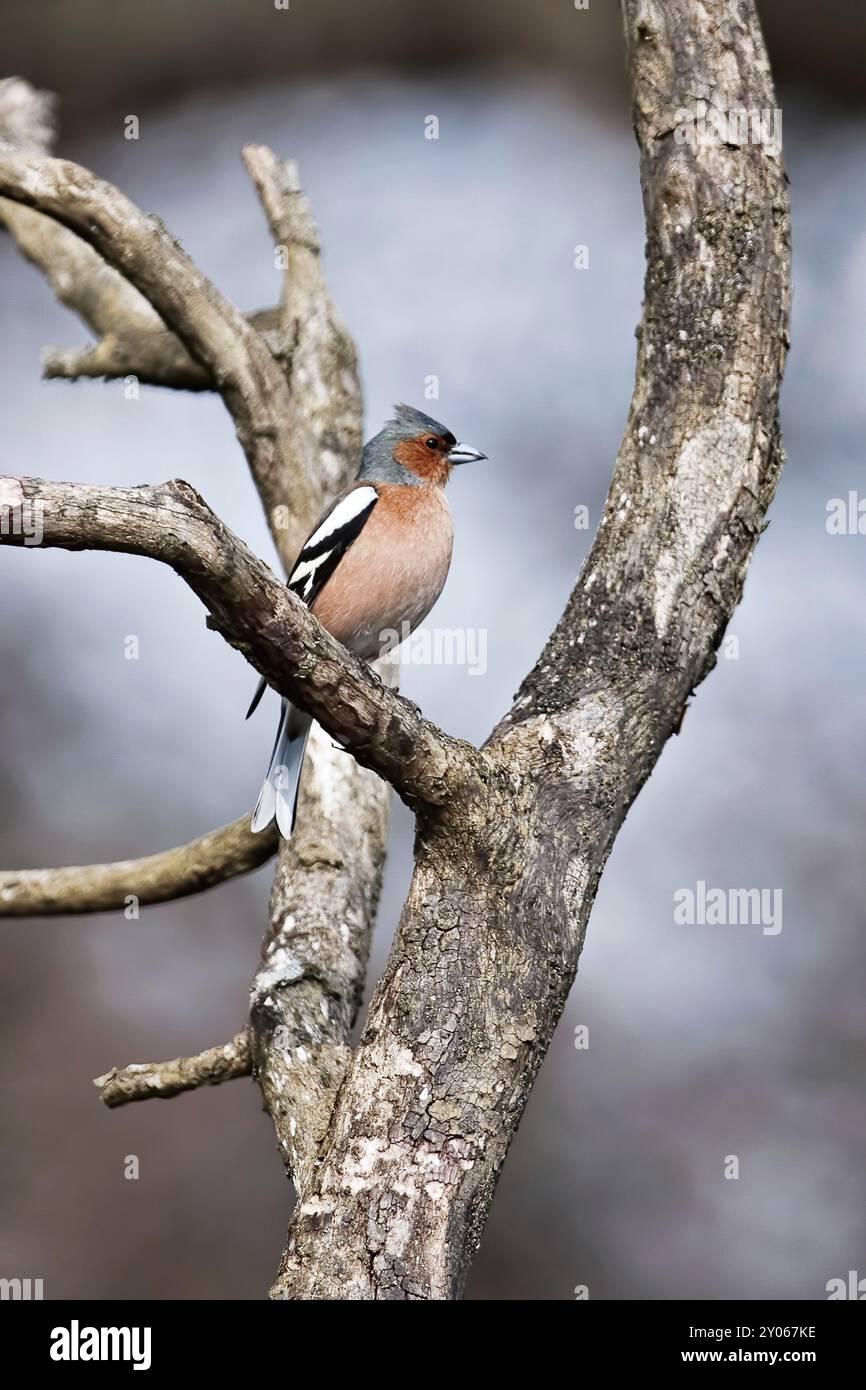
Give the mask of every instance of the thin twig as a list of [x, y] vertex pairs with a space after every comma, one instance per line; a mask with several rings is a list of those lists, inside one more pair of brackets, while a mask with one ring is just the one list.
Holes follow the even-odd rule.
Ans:
[[209, 1085], [215, 1085], [250, 1074], [251, 1060], [248, 1036], [246, 1031], [238, 1033], [227, 1045], [211, 1048], [199, 1054], [159, 1063], [134, 1063], [122, 1068], [115, 1068], [92, 1081], [100, 1093], [100, 1098], [107, 1107], [115, 1108], [128, 1103], [155, 1098], [167, 1099], [186, 1091]]
[[275, 854], [279, 837], [274, 827], [256, 836], [249, 831], [250, 813], [237, 820], [184, 845], [141, 858], [109, 863], [30, 870], [0, 870], [0, 917], [51, 916], [101, 912], [161, 903], [193, 895], [258, 868]]

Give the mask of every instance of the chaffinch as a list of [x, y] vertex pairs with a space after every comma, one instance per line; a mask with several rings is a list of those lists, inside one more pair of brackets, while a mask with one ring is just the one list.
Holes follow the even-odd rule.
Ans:
[[[426, 617], [442, 591], [450, 566], [453, 532], [451, 513], [444, 489], [454, 465], [487, 458], [481, 451], [457, 442], [455, 436], [436, 420], [409, 406], [397, 405], [393, 419], [365, 445], [357, 480], [334, 501], [307, 539], [288, 580], [288, 587], [308, 605], [325, 628], [356, 655], [372, 661], [390, 644], [394, 630], [406, 636]], [[274, 749], [252, 818], [251, 830], [260, 833], [276, 818], [281, 835], [290, 839], [294, 824], [298, 787], [311, 717], [284, 699]], [[257, 706], [268, 683], [262, 678], [247, 714], [248, 719]]]

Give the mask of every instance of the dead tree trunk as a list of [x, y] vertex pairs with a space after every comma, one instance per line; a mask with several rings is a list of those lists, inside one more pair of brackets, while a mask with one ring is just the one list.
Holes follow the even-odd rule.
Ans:
[[[773, 84], [752, 0], [624, 0], [623, 12], [647, 229], [645, 301], [631, 409], [598, 533], [562, 617], [508, 712], [479, 751], [447, 737], [346, 655], [184, 485], [121, 491], [6, 479], [6, 498], [46, 504], [44, 545], [133, 549], [171, 564], [202, 598], [216, 625], [269, 679], [400, 792], [417, 814], [416, 869], [391, 952], [356, 1051], [347, 1050], [381, 866], [382, 809], [373, 792], [360, 828], [349, 836], [332, 799], [308, 790], [309, 804], [335, 851], [336, 869], [299, 842], [281, 854], [269, 947], [255, 987], [249, 1043], [299, 1196], [274, 1298], [456, 1298], [480, 1238], [501, 1167], [573, 979], [599, 878], [622, 821], [705, 674], [735, 606], [782, 464], [777, 402], [787, 342], [789, 294], [788, 201], [780, 151], [739, 116], [774, 112]], [[280, 418], [261, 459], [260, 394], [277, 369], [263, 332], [209, 292], [203, 310], [190, 270], [120, 195], [69, 165], [8, 150], [0, 155], [0, 193], [69, 227], [121, 273], [163, 318], [174, 349], [221, 390], [269, 508], [299, 464]], [[260, 185], [270, 189], [272, 226], [291, 198], [268, 155]], [[308, 492], [315, 492], [321, 434], [304, 424], [308, 446], [299, 470]], [[305, 420], [304, 381], [279, 376], [294, 431]], [[351, 913], [350, 940], [337, 941], [327, 887], [336, 882]], [[698, 95], [716, 120], [709, 135], [692, 125]], [[208, 314], [231, 324], [231, 349]], [[327, 967], [314, 971], [324, 941]]]

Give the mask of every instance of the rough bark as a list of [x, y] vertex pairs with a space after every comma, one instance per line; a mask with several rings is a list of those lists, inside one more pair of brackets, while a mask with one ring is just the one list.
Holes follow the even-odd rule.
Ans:
[[[90, 349], [46, 349], [42, 357], [46, 377], [133, 375], [146, 382], [168, 375], [170, 385], [209, 384], [207, 370], [195, 362], [143, 296], [90, 246], [50, 217], [10, 199], [0, 198], [0, 221], [12, 235], [21, 253], [42, 271], [60, 303], [76, 312], [100, 341]], [[26, 154], [45, 154], [53, 148], [57, 136], [53, 98], [47, 93], [39, 92], [17, 78], [0, 81], [0, 138]]]
[[[85, 241], [50, 216], [7, 198], [0, 198], [0, 217], [22, 254], [43, 273], [58, 301], [78, 315], [98, 340], [85, 348], [45, 348], [41, 357], [45, 379], [115, 379], [133, 376], [142, 384], [194, 391], [216, 390], [212, 372], [192, 355], [142, 294]], [[301, 339], [303, 359], [312, 361], [326, 391], [328, 427], [334, 431], [337, 445], [332, 477], [324, 479], [336, 489], [359, 446], [359, 391], [354, 347], [331, 302], [319, 269], [317, 233], [293, 163], [287, 164], [288, 176], [275, 156], [264, 147], [248, 147], [243, 156], [285, 249], [286, 261], [281, 308], [256, 310], [246, 315], [291, 382], [292, 350]], [[15, 78], [0, 80], [0, 139], [27, 154], [47, 154], [56, 141], [53, 97]], [[280, 209], [279, 191], [294, 207], [294, 223]], [[285, 314], [285, 304], [293, 296], [297, 312], [293, 319]], [[294, 237], [303, 235], [304, 245], [295, 248]], [[307, 406], [302, 402], [301, 418], [305, 418]]]
[[[108, 381], [133, 377], [139, 384], [196, 392], [208, 392], [214, 389], [212, 377], [207, 369], [192, 359], [178, 338], [154, 315], [154, 327], [146, 328], [129, 317], [123, 329], [106, 332], [94, 345], [81, 348], [46, 347], [41, 354], [42, 374], [45, 380], [65, 380], [102, 379]], [[23, 254], [46, 273], [58, 299], [80, 311], [80, 295], [65, 295], [54, 282], [56, 278], [48, 269], [59, 264], [53, 254], [53, 238], [46, 235], [46, 224], [54, 230], [65, 231], [28, 208], [18, 208], [20, 216], [14, 222], [16, 241]], [[252, 311], [246, 317], [276, 356], [279, 346], [273, 332], [278, 315], [274, 309]], [[91, 249], [78, 242], [78, 256], [65, 255], [63, 263], [67, 271]], [[108, 269], [93, 252], [95, 262], [94, 287]], [[98, 322], [95, 316], [87, 320], [92, 327]], [[34, 220], [28, 227], [23, 221], [27, 216]], [[81, 275], [76, 274], [76, 284], [81, 283]], [[81, 273], [85, 275], [90, 267], [84, 266]]]
[[[25, 174], [46, 200], [20, 186], [21, 165], [11, 172], [13, 199], [0, 199], [0, 213], [22, 250], [45, 272], [59, 298], [82, 316], [101, 341], [84, 353], [48, 354], [48, 375], [135, 375], [145, 383], [220, 390], [236, 424], [282, 560], [287, 567], [322, 506], [354, 475], [361, 446], [361, 400], [354, 349], [334, 309], [322, 272], [316, 228], [293, 164], [283, 164], [264, 147], [249, 147], [243, 155], [286, 263], [281, 304], [253, 315], [238, 337], [236, 313], [183, 256], [167, 233], [147, 246], [147, 220], [115, 190], [71, 166], [39, 161], [53, 139], [51, 100], [15, 78], [0, 85], [0, 137], [31, 158]], [[278, 1142], [284, 1159], [293, 1148], [291, 1129], [317, 1134], [321, 1127], [322, 1101], [341, 1075], [349, 1028], [361, 991], [378, 898], [387, 829], [388, 787], [326, 740], [317, 740], [302, 783], [308, 839], [319, 848], [303, 863], [282, 855], [273, 894], [278, 904], [289, 867], [293, 882], [286, 900], [297, 899], [305, 914], [294, 934], [286, 916], [270, 918], [263, 959], [252, 989], [255, 1059], [267, 1105], [273, 1104]], [[320, 1027], [326, 1010], [335, 1057], [319, 1047], [324, 1078], [320, 1084], [306, 1066], [307, 1086], [287, 1103], [279, 1091], [283, 1060], [272, 1049], [304, 1046]], [[224, 1066], [223, 1049], [211, 1049], [196, 1059], [182, 1059], [183, 1089], [243, 1073]], [[153, 1067], [117, 1073], [110, 1095], [141, 1098], [153, 1094]], [[325, 949], [336, 960], [332, 935], [349, 925], [351, 953], [343, 952], [341, 968], [322, 973], [308, 953]], [[64, 223], [62, 188], [67, 175], [86, 218], [72, 232]], [[64, 893], [80, 899], [87, 885], [65, 882]], [[89, 198], [103, 219], [86, 222]], [[180, 1065], [155, 1066], [161, 1076], [177, 1074]], [[313, 775], [317, 794], [307, 797], [305, 787]], [[276, 934], [293, 950], [274, 950]], [[274, 368], [285, 388], [273, 393]], [[358, 832], [347, 837], [345, 825], [355, 824]], [[270, 988], [262, 994], [263, 972]]]
[[[476, 757], [469, 745], [444, 735], [324, 629], [307, 607], [227, 527], [188, 483], [181, 481], [124, 488], [0, 476], [0, 507], [10, 516], [38, 515], [43, 548], [110, 550], [149, 557], [171, 566], [208, 608], [210, 626], [241, 652], [277, 691], [306, 710], [361, 763], [376, 770], [410, 804], [445, 801], [464, 778], [473, 774]], [[0, 545], [28, 546], [26, 531], [13, 525], [0, 532]]]
[[290, 843], [282, 840], [270, 905], [270, 927], [260, 967], [251, 989], [250, 1030], [255, 1069], [288, 1168], [299, 1191], [308, 1185], [350, 1055], [348, 1042], [361, 1000], [384, 860], [387, 806], [380, 787], [350, 756], [338, 752], [336, 768], [328, 737], [316, 729], [308, 745], [308, 769], [303, 785], [295, 834]]
[[780, 158], [756, 145], [694, 147], [675, 141], [676, 113], [713, 89], [718, 107], [771, 109], [776, 105], [754, 6], [683, 0], [626, 0], [623, 9], [647, 227], [645, 302], [633, 400], [600, 529], [559, 625], [485, 749], [488, 775], [448, 807], [419, 814], [414, 877], [390, 958], [340, 1095], [316, 1177], [296, 1209], [275, 1298], [457, 1298], [511, 1140], [574, 976], [590, 908], [615, 835], [671, 732], [679, 727], [688, 696], [713, 665], [715, 650], [737, 601], [782, 461], [777, 420], [778, 395], [787, 338], [789, 292], [788, 201]]
[[133, 1102], [153, 1098], [171, 1098], [185, 1091], [249, 1075], [252, 1068], [248, 1034], [244, 1031], [235, 1036], [230, 1043], [209, 1049], [192, 1057], [182, 1057], [161, 1063], [130, 1064], [123, 1068], [114, 1068], [104, 1075], [94, 1079], [93, 1083], [99, 1090], [101, 1099], [109, 1109]]
[[119, 270], [174, 330], [192, 357], [208, 369], [229, 410], [268, 517], [274, 539], [287, 566], [291, 563], [304, 537], [307, 519], [315, 516], [321, 500], [322, 475], [327, 477], [328, 457], [323, 459], [324, 474], [308, 472], [309, 452], [299, 450], [295, 400], [283, 371], [254, 327], [201, 273], [158, 217], [144, 213], [118, 190], [72, 162], [24, 153], [8, 145], [0, 147], [0, 194], [49, 216], [95, 248], [105, 260]]
[[[777, 401], [787, 341], [789, 290], [788, 203], [780, 156], [757, 143], [681, 144], [676, 126], [699, 95], [723, 110], [773, 110], [775, 100], [754, 6], [749, 0], [624, 0], [623, 9], [647, 229], [645, 299], [632, 404], [599, 531], [562, 617], [508, 712], [479, 751], [441, 734], [353, 663], [185, 486], [99, 491], [96, 521], [73, 485], [21, 484], [51, 500], [45, 524], [54, 544], [105, 543], [167, 559], [195, 589], [228, 639], [242, 645], [257, 667], [395, 786], [417, 811], [416, 866], [394, 943], [360, 1041], [350, 1060], [344, 1048], [367, 943], [351, 926], [369, 918], [380, 864], [366, 842], [366, 873], [346, 887], [339, 855], [359, 855], [352, 831], [332, 815], [327, 853], [298, 844], [283, 853], [272, 903], [272, 937], [253, 991], [250, 1043], [299, 1196], [274, 1298], [447, 1299], [458, 1297], [485, 1222], [502, 1164], [572, 982], [598, 880], [623, 819], [705, 674], [736, 603], [782, 463]], [[6, 159], [0, 152], [0, 189], [82, 229], [108, 258], [120, 256], [112, 219], [120, 204], [77, 171]], [[133, 220], [132, 253], [123, 266], [197, 358], [209, 366], [217, 342], [195, 296], [172, 312], [138, 252], [163, 243]], [[252, 156], [271, 226], [290, 225], [301, 257], [318, 254], [290, 209], [292, 172]], [[220, 384], [250, 455], [246, 424], [258, 387], [243, 370]], [[301, 322], [285, 295], [280, 324]], [[315, 789], [307, 800], [314, 822], [325, 804]], [[316, 1069], [308, 1104], [307, 1064]]]

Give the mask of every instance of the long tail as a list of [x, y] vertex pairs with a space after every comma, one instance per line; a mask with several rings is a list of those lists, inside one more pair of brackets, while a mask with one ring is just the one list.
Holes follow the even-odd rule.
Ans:
[[277, 735], [266, 776], [261, 788], [251, 822], [251, 832], [256, 833], [263, 831], [275, 818], [281, 835], [287, 840], [291, 837], [294, 825], [299, 783], [307, 739], [312, 722], [312, 718], [283, 699]]

